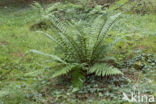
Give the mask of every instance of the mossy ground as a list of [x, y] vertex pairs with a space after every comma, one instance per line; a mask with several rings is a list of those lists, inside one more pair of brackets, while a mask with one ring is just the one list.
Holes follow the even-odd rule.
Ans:
[[[0, 0], [0, 104], [4, 102], [7, 104], [39, 104], [48, 100], [52, 99], [52, 97], [47, 95], [43, 98], [38, 92], [36, 86], [46, 86], [43, 81], [41, 85], [36, 81], [40, 81], [47, 75], [49, 67], [54, 65], [49, 59], [32, 54], [27, 52], [31, 49], [37, 49], [48, 53], [52, 53], [54, 49], [54, 44], [49, 40], [43, 36], [35, 32], [30, 30], [31, 25], [35, 24], [39, 19], [37, 12], [28, 5], [27, 6], [16, 4], [13, 1], [9, 4]], [[134, 56], [135, 51], [140, 50], [147, 54], [152, 54], [156, 58], [156, 14], [144, 15], [144, 16], [129, 14], [123, 14], [123, 18], [119, 21], [123, 21], [116, 26], [120, 26], [120, 31], [114, 29], [108, 33], [113, 34], [122, 35], [128, 34], [132, 36], [127, 37], [128, 41], [124, 41], [119, 43], [114, 47], [116, 51], [111, 53], [120, 60], [126, 59]], [[92, 101], [92, 104], [95, 104], [99, 101]], [[155, 80], [153, 76], [153, 85], [155, 84]], [[89, 100], [83, 102], [87, 104]], [[5, 102], [1, 100], [5, 98]], [[67, 97], [64, 95], [58, 95], [61, 96]], [[70, 100], [66, 101], [69, 103]], [[105, 103], [107, 104], [109, 102], [109, 101]], [[30, 97], [33, 96], [33, 99]], [[51, 78], [49, 82], [50, 84]], [[57, 93], [56, 91], [53, 92]], [[155, 94], [155, 92], [152, 93]]]

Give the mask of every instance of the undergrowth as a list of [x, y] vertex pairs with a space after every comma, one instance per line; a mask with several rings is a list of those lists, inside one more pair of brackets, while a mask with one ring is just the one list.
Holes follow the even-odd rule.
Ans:
[[[68, 76], [59, 77], [55, 79], [51, 79], [52, 72], [57, 63], [53, 63], [51, 59], [47, 57], [47, 58], [33, 54], [27, 53], [30, 49], [35, 49], [40, 50], [46, 53], [56, 53], [54, 48], [55, 44], [48, 39], [28, 29], [37, 22], [41, 20], [36, 10], [34, 10], [30, 7], [21, 8], [21, 6], [16, 6], [14, 2], [6, 6], [0, 5], [0, 24], [1, 24], [0, 29], [1, 33], [0, 34], [0, 104], [44, 104], [48, 103], [53, 104], [61, 103], [66, 104], [109, 104], [132, 104], [122, 100], [123, 95], [121, 94], [124, 92], [130, 96], [130, 92], [140, 91], [141, 93], [156, 96], [155, 65], [156, 58], [155, 54], [156, 50], [155, 45], [155, 38], [156, 19], [154, 14], [146, 14], [142, 16], [138, 14], [129, 14], [123, 13], [120, 18], [108, 33], [109, 38], [108, 42], [112, 41], [114, 36], [124, 36], [122, 40], [112, 47], [115, 51], [111, 51], [105, 55], [111, 57], [106, 62], [121, 70], [124, 74], [124, 76], [102, 77], [91, 75], [86, 78], [87, 80], [78, 92], [73, 92], [70, 80], [69, 81]], [[102, 6], [96, 6], [98, 10]], [[81, 14], [76, 14], [78, 15], [73, 16], [74, 18]], [[49, 30], [44, 29], [42, 30], [48, 32]], [[96, 12], [95, 12], [95, 14], [101, 14]]]

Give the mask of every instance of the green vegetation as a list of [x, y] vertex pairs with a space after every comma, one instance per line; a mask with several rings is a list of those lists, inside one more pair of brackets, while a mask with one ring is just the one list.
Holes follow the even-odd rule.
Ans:
[[107, 57], [105, 56], [108, 49], [109, 48], [114, 44], [114, 41], [116, 42], [117, 40], [118, 39], [114, 40], [112, 44], [106, 45], [105, 39], [108, 31], [113, 23], [118, 18], [119, 14], [116, 15], [109, 18], [111, 19], [104, 21], [106, 19], [101, 15], [96, 18], [92, 26], [91, 27], [87, 27], [88, 29], [84, 28], [84, 31], [82, 27], [85, 27], [83, 23], [77, 23], [73, 22], [73, 24], [69, 22], [61, 22], [61, 19], [56, 18], [55, 16], [51, 16], [50, 19], [52, 22], [53, 27], [51, 28], [53, 35], [49, 35], [48, 33], [42, 33], [46, 36], [52, 40], [57, 44], [57, 48], [56, 50], [60, 49], [62, 55], [63, 52], [63, 57], [61, 58], [55, 55], [50, 54], [46, 54], [42, 52], [35, 50], [31, 50], [31, 53], [32, 52], [43, 55], [48, 56], [54, 59], [55, 61], [60, 63], [58, 69], [56, 69], [56, 70], [52, 76], [52, 77], [56, 77], [65, 74], [72, 72], [71, 73], [73, 85], [79, 85], [74, 87], [79, 87], [85, 79], [85, 75], [89, 73], [95, 73], [95, 75], [100, 76], [122, 74], [122, 72], [117, 69], [110, 66], [104, 63], [104, 61]]
[[[0, 3], [0, 104], [81, 104], [134, 104], [122, 100], [123, 92], [130, 95], [130, 92], [139, 92], [142, 94], [152, 95], [156, 97], [156, 81], [155, 77], [156, 71], [156, 46], [155, 48], [156, 40], [156, 16], [154, 12], [146, 8], [147, 12], [135, 12], [135, 10], [124, 10], [127, 5], [115, 10], [113, 9], [126, 2], [123, 0], [113, 3], [108, 10], [102, 5], [89, 6], [93, 4], [88, 3], [86, 7], [80, 3], [58, 3], [46, 5], [47, 9], [40, 7], [36, 9], [32, 8], [32, 6], [19, 4], [9, 0], [1, 0]], [[118, 12], [122, 12], [119, 17], [118, 16]], [[107, 48], [111, 46], [111, 51]], [[109, 73], [105, 72], [109, 69]], [[106, 75], [111, 73], [111, 76]], [[124, 73], [120, 75], [115, 74]], [[99, 37], [96, 36], [100, 33]]]

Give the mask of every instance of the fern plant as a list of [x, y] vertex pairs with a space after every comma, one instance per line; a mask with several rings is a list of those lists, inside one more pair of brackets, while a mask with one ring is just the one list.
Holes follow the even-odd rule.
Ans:
[[52, 78], [67, 74], [72, 76], [72, 82], [74, 86], [74, 87], [78, 87], [82, 86], [86, 76], [92, 73], [98, 76], [114, 75], [121, 74], [123, 73], [118, 69], [105, 63], [104, 62], [104, 61], [106, 57], [106, 53], [111, 46], [119, 40], [119, 39], [114, 40], [113, 43], [108, 44], [107, 45], [105, 41], [107, 38], [107, 33], [111, 27], [118, 18], [120, 14], [120, 13], [115, 15], [108, 18], [105, 18], [105, 16], [101, 15], [97, 17], [94, 21], [91, 26], [86, 26], [79, 22], [78, 23], [61, 20], [53, 15], [51, 15], [51, 22], [52, 26], [51, 31], [52, 34], [45, 33], [40, 31], [40, 33], [41, 33], [56, 43], [57, 47], [57, 50], [63, 54], [61, 58], [56, 55], [50, 54], [46, 54], [37, 50], [31, 50], [31, 52], [50, 57], [56, 62], [62, 67], [60, 67], [53, 71]]

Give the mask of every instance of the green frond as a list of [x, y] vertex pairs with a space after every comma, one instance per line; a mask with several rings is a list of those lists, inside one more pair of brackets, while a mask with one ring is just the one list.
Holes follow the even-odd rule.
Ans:
[[94, 21], [91, 27], [91, 34], [96, 37], [94, 38], [97, 40], [103, 29], [106, 23], [107, 18], [105, 17], [107, 16], [101, 15], [97, 17]]
[[93, 19], [93, 22], [91, 26], [92, 27], [87, 27], [87, 29], [85, 31], [87, 35], [86, 38], [87, 36], [87, 47], [88, 53], [87, 53], [89, 57], [89, 60], [91, 58], [93, 49], [94, 49], [95, 45], [96, 41], [97, 43], [97, 38], [102, 30], [102, 29], [105, 24], [107, 18], [105, 16], [101, 15], [97, 17], [96, 17], [94, 21]]
[[85, 34], [84, 30], [82, 28], [82, 24], [77, 23], [79, 24], [77, 24], [69, 22], [70, 28], [71, 26], [74, 31], [73, 32], [74, 35], [75, 33], [76, 39], [74, 39], [77, 43], [77, 49], [78, 49], [80, 53], [82, 58], [82, 62], [86, 61], [87, 59], [87, 48], [86, 43], [87, 45], [87, 40], [86, 35], [88, 34]]
[[57, 44], [62, 47], [64, 46], [56, 39], [58, 38], [56, 38], [51, 35], [49, 35], [49, 34], [42, 31], [38, 31], [36, 32], [40, 33], [44, 35], [55, 42]]
[[30, 6], [33, 8], [37, 10], [39, 10], [40, 13], [44, 13], [44, 9], [42, 5], [38, 2], [34, 1], [32, 5]]
[[81, 69], [79, 68], [77, 68], [73, 70], [72, 75], [72, 84], [74, 88], [79, 88], [83, 86], [83, 83], [85, 78], [83, 74]]
[[111, 27], [121, 14], [122, 13], [119, 13], [113, 16], [109, 17], [105, 24], [100, 33], [99, 39], [104, 37], [110, 29]]
[[65, 47], [69, 49], [65, 49], [69, 51], [73, 50], [73, 53], [77, 53], [74, 55], [76, 56], [75, 59], [79, 59], [79, 62], [83, 60], [84, 52], [85, 54], [84, 49], [85, 45], [84, 40], [82, 33], [82, 32], [79, 31], [75, 25], [70, 24], [70, 22], [60, 20], [60, 19], [54, 16], [51, 16], [51, 21], [55, 29], [56, 28], [58, 31], [58, 35], [55, 35], [57, 39], [61, 42], [63, 42], [64, 47], [65, 46], [67, 46]]
[[67, 64], [65, 67], [61, 68], [56, 70], [56, 68], [52, 76], [52, 78], [58, 77], [59, 76], [64, 75], [71, 71], [75, 66], [76, 68], [76, 65], [74, 64]]
[[[60, 47], [61, 47], [62, 51], [63, 49], [64, 54], [68, 55], [66, 54], [70, 55], [69, 54], [71, 55], [74, 55], [75, 56], [73, 53], [75, 52], [73, 51], [71, 46], [64, 36], [61, 34], [57, 34], [57, 37], [53, 35], [51, 35], [42, 31], [36, 31], [44, 35], [53, 41]], [[69, 50], [70, 50], [70, 51], [69, 52]], [[71, 54], [71, 53], [72, 53], [73, 54]]]
[[96, 64], [92, 66], [89, 70], [90, 73], [94, 73], [98, 76], [104, 76], [113, 75], [122, 74], [122, 72], [116, 68], [113, 67], [103, 63], [101, 64]]
[[45, 56], [46, 56], [50, 57], [56, 61], [60, 62], [64, 64], [68, 64], [66, 62], [59, 57], [55, 55], [50, 54], [46, 54], [40, 51], [36, 50], [30, 50], [30, 52], [38, 54]]
[[95, 43], [94, 44], [91, 55], [91, 62], [95, 60], [94, 58], [97, 57], [96, 55], [98, 55], [99, 58], [99, 55], [103, 53], [103, 50], [106, 48], [102, 46], [104, 46], [104, 42], [103, 42], [107, 34], [107, 33], [110, 29], [112, 25], [117, 19], [120, 15], [122, 13], [119, 13], [115, 15], [110, 17], [103, 26], [100, 30], [100, 32], [97, 36], [97, 39]]
[[38, 9], [42, 8], [41, 4], [38, 2], [34, 1], [32, 5], [32, 7], [36, 8], [37, 9]]

